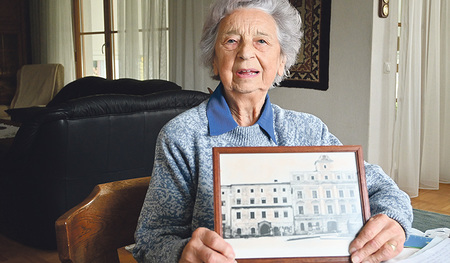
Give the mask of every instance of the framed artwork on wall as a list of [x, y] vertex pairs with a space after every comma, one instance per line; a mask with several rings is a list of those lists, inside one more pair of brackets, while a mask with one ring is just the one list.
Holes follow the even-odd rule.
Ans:
[[296, 7], [300, 14], [302, 19], [302, 29], [303, 33], [302, 44], [297, 58], [297, 62], [291, 67], [289, 76], [279, 85], [283, 87], [292, 87], [313, 89], [326, 91], [329, 86], [329, 58], [330, 36], [331, 0], [290, 0], [291, 4]]
[[279, 147], [213, 147], [215, 231], [234, 247], [237, 262], [349, 262], [350, 257], [348, 249], [350, 243], [370, 216], [361, 146], [332, 146], [294, 147], [283, 146]]

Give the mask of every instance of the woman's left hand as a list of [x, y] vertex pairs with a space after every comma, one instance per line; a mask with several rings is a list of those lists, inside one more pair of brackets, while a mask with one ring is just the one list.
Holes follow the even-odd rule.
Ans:
[[396, 256], [402, 251], [405, 240], [405, 233], [400, 224], [396, 221], [383, 214], [378, 214], [369, 219], [366, 224], [355, 239], [350, 244], [349, 249], [351, 256], [352, 263], [367, 262], [379, 262], [391, 259]]

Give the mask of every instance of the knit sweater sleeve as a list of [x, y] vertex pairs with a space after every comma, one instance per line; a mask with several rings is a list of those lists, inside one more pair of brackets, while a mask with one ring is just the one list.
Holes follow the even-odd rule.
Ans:
[[[411, 227], [413, 218], [412, 209], [409, 196], [399, 188], [395, 182], [384, 172], [380, 166], [365, 162], [365, 173], [370, 205], [371, 215], [384, 214], [398, 222], [403, 228], [408, 237]], [[295, 121], [285, 121], [287, 133], [292, 129], [297, 131], [288, 137], [295, 138], [294, 142], [289, 144], [310, 145], [341, 145], [341, 142], [331, 133], [323, 122], [315, 116], [307, 114], [275, 109], [281, 112], [279, 115], [288, 120], [293, 117], [296, 117]], [[303, 139], [308, 137], [310, 141]], [[303, 125], [298, 125], [300, 123]]]
[[412, 208], [409, 196], [399, 188], [395, 182], [384, 172], [380, 166], [371, 164], [365, 162], [365, 169], [371, 214], [373, 216], [379, 214], [385, 214], [389, 217], [397, 221], [403, 228], [407, 236], [408, 236], [412, 226], [413, 216]]
[[[406, 236], [408, 236], [412, 225], [413, 216], [411, 203], [408, 195], [398, 187], [396, 183], [384, 172], [380, 166], [364, 162], [365, 174], [368, 191], [371, 216], [379, 214], [385, 214], [389, 217], [397, 221], [404, 229]], [[322, 145], [332, 145], [334, 144], [339, 145], [341, 144], [337, 138], [329, 132], [325, 124], [322, 124], [320, 130]]]
[[178, 262], [184, 247], [190, 239], [192, 232], [191, 224], [195, 197], [195, 192], [193, 188], [192, 177], [188, 159], [191, 154], [180, 150], [182, 148], [187, 149], [178, 144], [188, 140], [178, 137], [183, 135], [176, 125], [167, 125], [162, 129], [158, 138], [155, 153], [155, 158], [153, 171], [146, 197], [143, 206], [135, 235], [136, 244], [133, 253], [138, 262]]
[[[380, 166], [364, 162], [365, 174], [368, 191], [371, 216], [379, 214], [385, 214], [389, 217], [397, 221], [404, 229], [406, 236], [408, 236], [411, 228], [413, 219], [412, 208], [409, 196], [397, 186], [397, 184], [384, 172]], [[321, 137], [322, 145], [332, 145], [334, 144], [339, 145], [341, 144], [335, 136], [329, 132], [325, 124], [322, 124], [321, 131]]]

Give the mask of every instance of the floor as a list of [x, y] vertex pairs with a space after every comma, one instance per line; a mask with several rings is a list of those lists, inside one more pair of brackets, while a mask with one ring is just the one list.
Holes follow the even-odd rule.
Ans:
[[[57, 251], [44, 251], [24, 246], [16, 242], [10, 240], [5, 237], [0, 235], [0, 263], [54, 263], [59, 262]], [[414, 198], [411, 200], [414, 208], [438, 213], [450, 215], [450, 184], [440, 184], [440, 190], [419, 190], [419, 197]], [[120, 251], [121, 262], [132, 262], [134, 261], [127, 252]]]
[[411, 201], [413, 208], [433, 212], [450, 215], [450, 184], [440, 184], [440, 189], [436, 191], [437, 190], [422, 190], [424, 189], [419, 190], [419, 197], [413, 198], [412, 197]]

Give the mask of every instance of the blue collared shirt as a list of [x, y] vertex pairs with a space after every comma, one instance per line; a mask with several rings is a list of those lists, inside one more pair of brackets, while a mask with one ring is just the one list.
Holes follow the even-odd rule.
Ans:
[[[222, 83], [220, 83], [209, 99], [206, 110], [209, 126], [209, 131], [211, 136], [215, 136], [223, 134], [232, 130], [238, 126], [237, 122], [232, 118], [231, 112], [223, 94], [223, 87]], [[273, 111], [270, 100], [268, 94], [266, 96], [265, 102], [263, 106], [261, 115], [257, 122], [256, 122], [275, 143], [277, 143], [274, 133], [273, 118]]]

